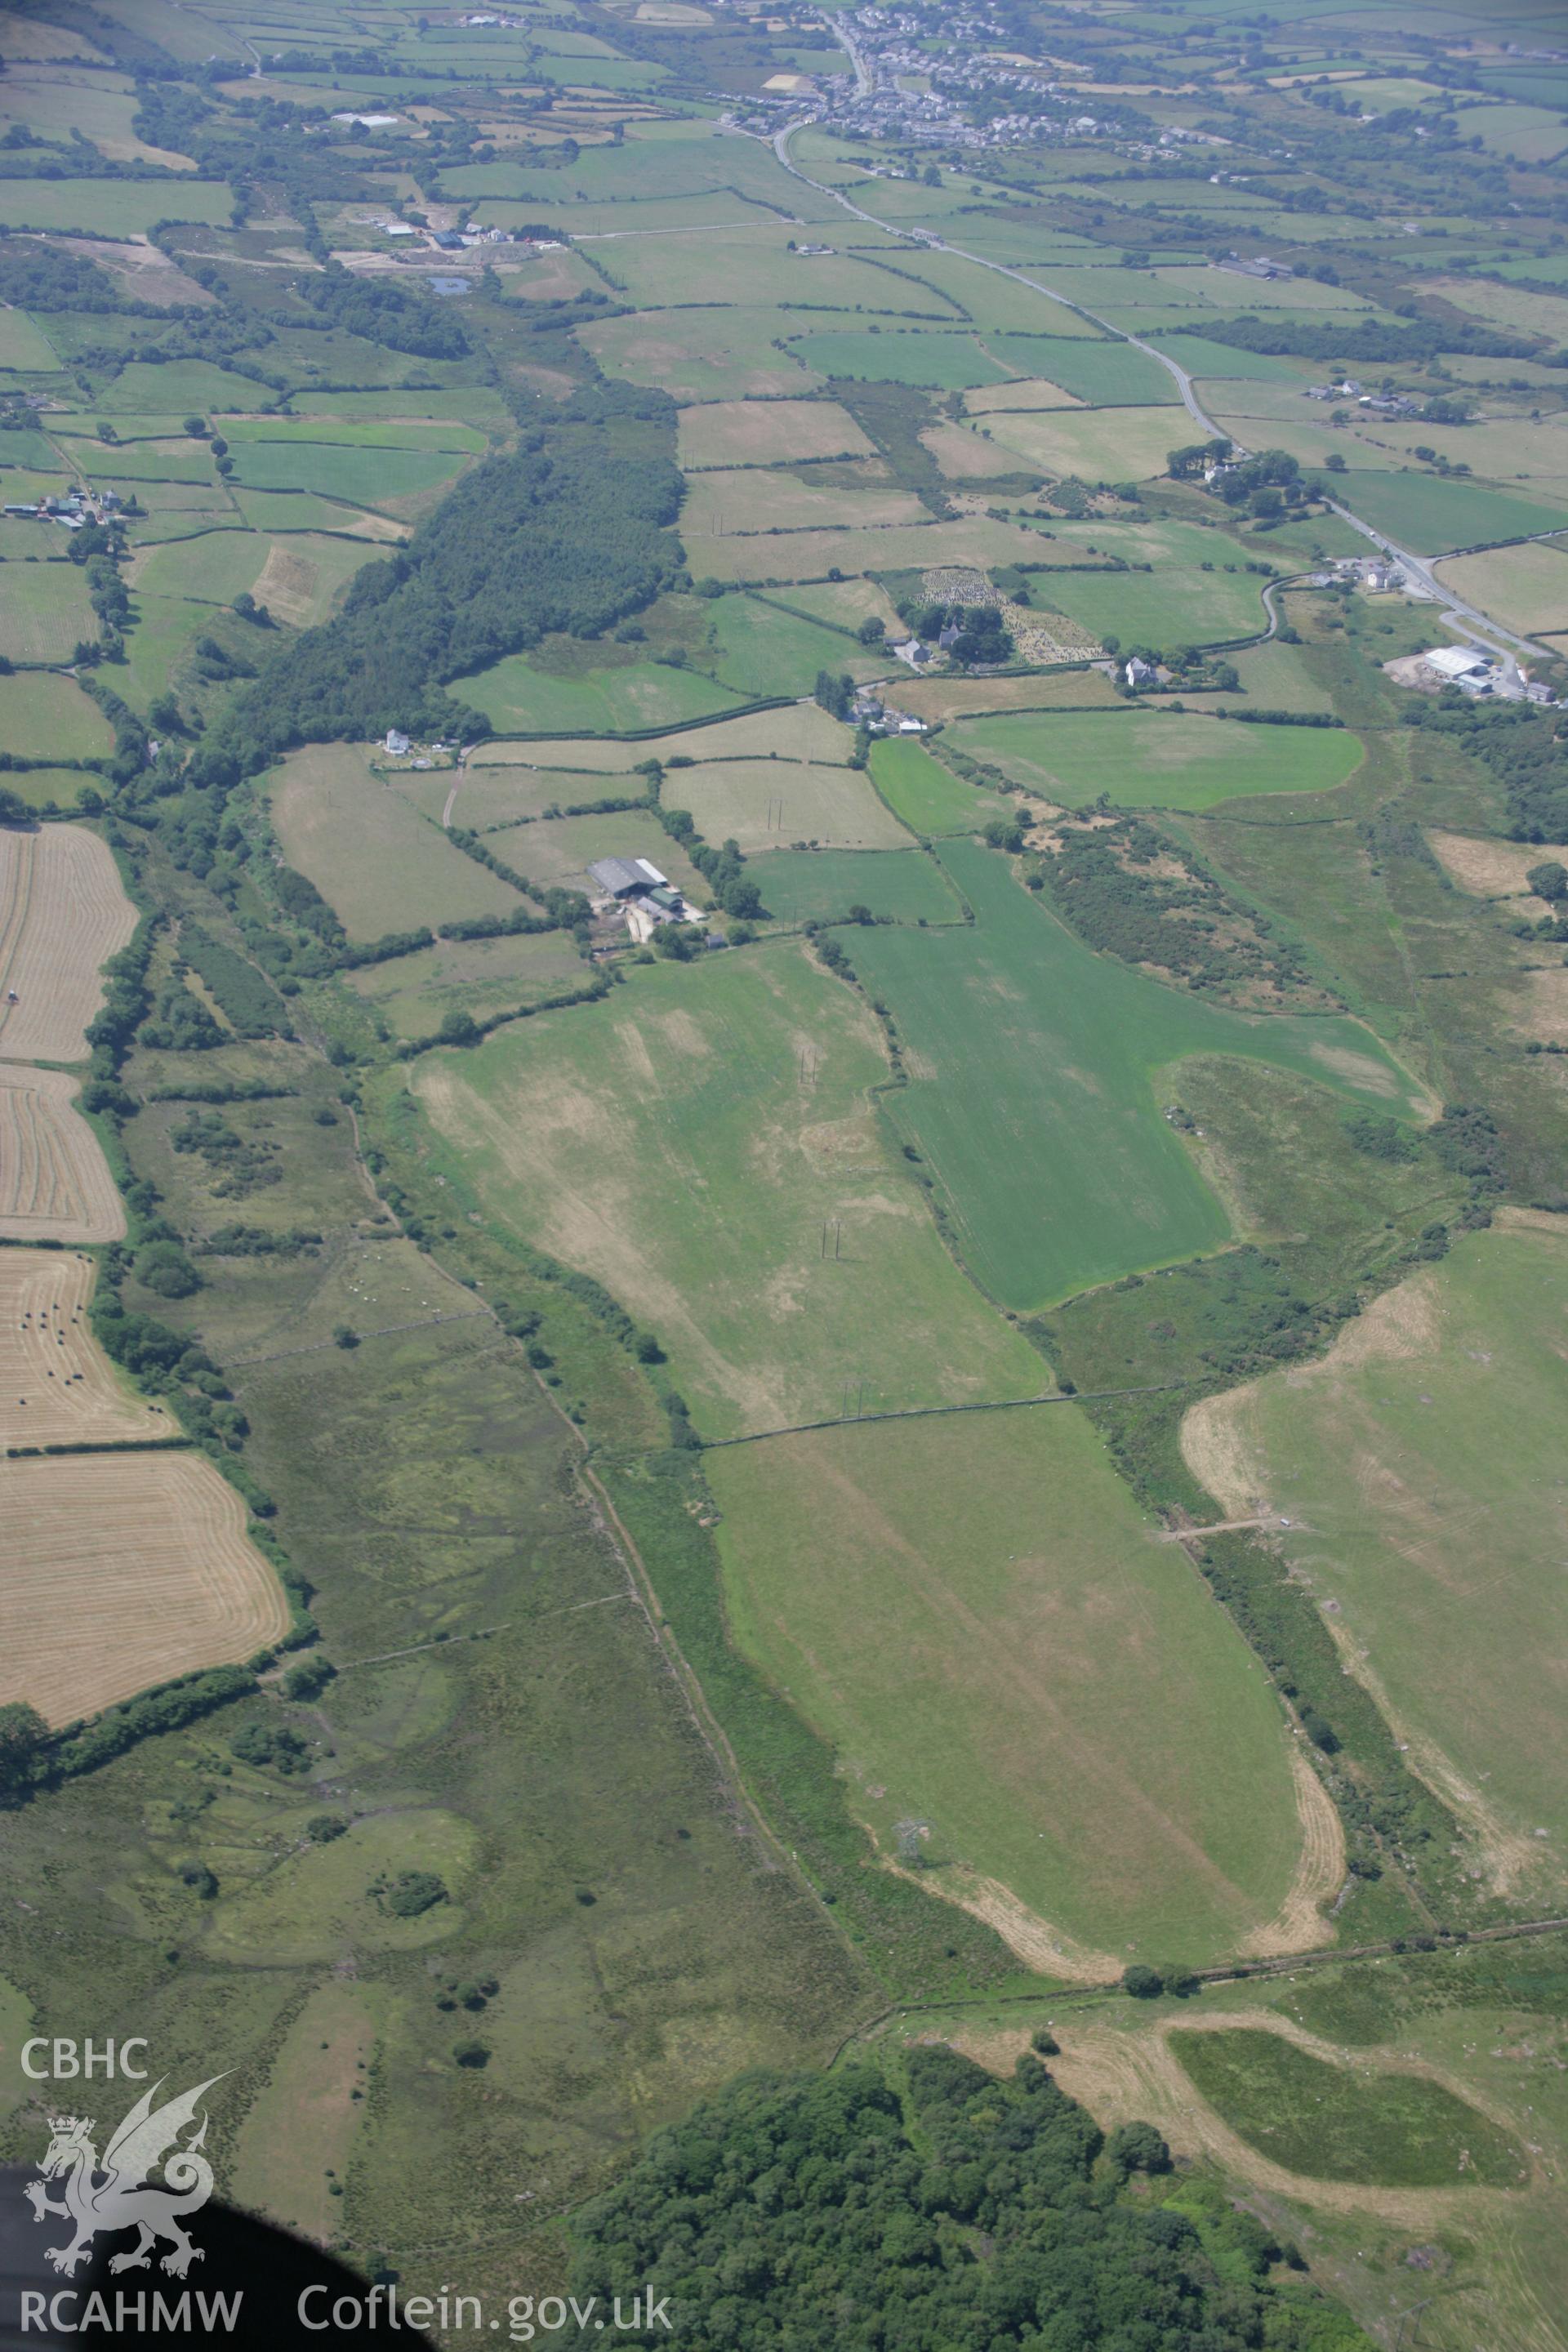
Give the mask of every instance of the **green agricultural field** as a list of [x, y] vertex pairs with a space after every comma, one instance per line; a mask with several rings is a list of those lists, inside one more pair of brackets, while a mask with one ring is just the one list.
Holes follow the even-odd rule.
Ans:
[[1543, 163], [1560, 157], [1568, 142], [1568, 122], [1562, 112], [1537, 106], [1503, 104], [1467, 114], [1466, 131], [1479, 137], [1484, 147], [1490, 152], [1528, 162]]
[[1047, 292], [956, 255], [926, 250], [899, 257], [899, 266], [936, 291], [936, 300], [929, 300], [921, 307], [935, 310], [941, 301], [952, 305], [957, 316], [967, 316], [988, 345], [994, 335], [1008, 332], [1061, 338], [1100, 339], [1100, 330]]
[[[814, 257], [788, 252], [786, 225], [771, 222], [764, 227], [745, 226], [684, 236], [619, 238], [605, 257], [616, 277], [625, 282], [626, 299], [639, 309], [689, 303], [784, 306], [854, 312], [858, 305], [875, 313], [919, 308], [941, 315], [948, 306], [861, 257], [840, 247], [832, 256]], [[894, 239], [878, 247], [879, 231], [858, 227], [855, 241], [893, 258], [903, 258]]]
[[[876, 1026], [861, 1003], [795, 942], [713, 955], [697, 966], [637, 966], [607, 1002], [536, 1017], [459, 1057], [435, 1055], [419, 1064], [411, 1084], [487, 1217], [604, 1283], [669, 1354], [674, 1380], [704, 1433], [717, 1437], [839, 1412], [847, 1382], [880, 1372], [886, 1402], [905, 1404], [1033, 1395], [1045, 1382], [1040, 1358], [978, 1299], [942, 1250], [913, 1182], [900, 1173], [868, 1099], [887, 1068]], [[825, 1228], [839, 1255], [824, 1256]]]
[[987, 348], [1021, 375], [1042, 377], [1094, 407], [1142, 405], [1179, 404], [1179, 395], [1172, 374], [1146, 352], [1126, 342], [1000, 332], [987, 337]]
[[962, 919], [962, 905], [946, 875], [931, 858], [915, 850], [857, 852], [840, 851], [798, 852], [785, 849], [769, 852], [754, 858], [751, 869], [769, 914], [781, 922], [795, 925], [806, 922], [831, 923], [844, 920], [853, 907], [865, 907], [876, 920], [911, 924], [949, 923]]
[[718, 308], [643, 311], [587, 327], [581, 339], [608, 375], [666, 390], [679, 402], [730, 403], [752, 396], [762, 400], [806, 392], [823, 382], [782, 341], [799, 331], [799, 314], [773, 308]]
[[142, 592], [133, 599], [133, 623], [125, 639], [126, 663], [117, 674], [117, 689], [132, 707], [144, 714], [151, 701], [175, 685], [175, 672], [188, 653], [195, 635], [210, 628], [214, 614], [212, 604], [178, 595]]
[[1054, 476], [1114, 483], [1152, 478], [1164, 475], [1169, 450], [1185, 439], [1180, 422], [1163, 405], [1014, 414], [994, 420], [991, 430], [997, 446], [1016, 451], [1024, 467], [1039, 468]]
[[1208, 339], [1198, 333], [1177, 331], [1161, 331], [1150, 338], [1193, 377], [1227, 379], [1299, 386], [1310, 379], [1305, 362], [1253, 352]]
[[484, 454], [489, 445], [486, 434], [462, 422], [416, 418], [366, 420], [337, 415], [324, 416], [314, 415], [300, 419], [273, 417], [238, 418], [226, 431], [226, 436], [237, 449], [248, 443], [264, 442], [308, 449], [324, 446], [363, 448], [446, 452], [469, 456]]
[[1201, 1477], [1218, 1478], [1215, 1442], [1233, 1445], [1234, 1485], [1264, 1493], [1301, 1528], [1286, 1538], [1293, 1570], [1333, 1613], [1355, 1669], [1382, 1698], [1421, 1769], [1443, 1792], [1476, 1841], [1477, 1861], [1494, 1880], [1561, 1896], [1568, 1811], [1553, 1752], [1568, 1608], [1559, 1568], [1563, 1514], [1556, 1436], [1568, 1399], [1562, 1336], [1568, 1256], [1556, 1231], [1511, 1229], [1466, 1234], [1448, 1258], [1391, 1292], [1319, 1363], [1206, 1405], [1189, 1423], [1184, 1448]]
[[387, 507], [450, 480], [465, 462], [460, 454], [449, 451], [363, 447], [318, 443], [298, 446], [269, 441], [235, 445], [235, 481], [248, 490], [298, 490], [369, 507]]
[[883, 573], [954, 564], [987, 568], [994, 564], [1040, 561], [1042, 541], [1038, 531], [984, 515], [964, 514], [953, 520], [858, 530], [848, 529], [801, 530], [770, 536], [707, 541], [700, 548], [703, 572], [728, 583], [742, 583], [762, 586], [821, 582], [836, 570], [847, 574]]
[[161, 220], [214, 224], [227, 222], [232, 211], [232, 194], [225, 183], [182, 177], [146, 182], [104, 179], [17, 179], [0, 182], [0, 226], [12, 229], [77, 231], [119, 238], [147, 232]]
[[179, 415], [195, 412], [207, 416], [253, 409], [272, 394], [249, 379], [202, 360], [183, 360], [156, 364], [138, 361], [128, 363], [97, 396], [93, 410], [115, 418], [122, 412]]
[[865, 620], [874, 617], [882, 620], [885, 629], [896, 636], [901, 633], [897, 611], [881, 584], [877, 580], [863, 577], [811, 583], [792, 583], [785, 594], [768, 599], [840, 630], [857, 631]]
[[745, 854], [804, 843], [847, 849], [900, 849], [909, 845], [909, 834], [877, 796], [863, 772], [848, 768], [763, 759], [700, 761], [692, 768], [667, 775], [662, 795], [667, 805], [689, 809], [700, 834], [715, 844], [733, 837]]
[[93, 480], [127, 484], [137, 490], [144, 480], [214, 486], [216, 480], [213, 456], [205, 442], [188, 437], [161, 441], [149, 441], [97, 449], [80, 459], [84, 472]]
[[1167, 2042], [1194, 2084], [1226, 2122], [1263, 2156], [1305, 2178], [1394, 2188], [1523, 2187], [1530, 2176], [1524, 2150], [1489, 2117], [1430, 2076], [1330, 2061], [1268, 2030], [1232, 2026], [1222, 2030], [1176, 2030]]
[[1059, 609], [1098, 639], [1113, 633], [1123, 645], [1150, 645], [1161, 650], [1191, 645], [1226, 644], [1268, 626], [1258, 576], [1219, 568], [1228, 542], [1211, 541], [1215, 569], [1206, 572], [1193, 565], [1163, 568], [1153, 548], [1142, 561], [1154, 560], [1155, 571], [1056, 573], [1033, 584], [1032, 598], [1037, 605]]
[[367, 940], [393, 931], [472, 916], [512, 913], [522, 904], [514, 889], [447, 843], [437, 826], [418, 814], [399, 793], [372, 774], [364, 751], [349, 745], [314, 746], [292, 755], [273, 772], [265, 787], [268, 810], [286, 859], [329, 899], [352, 940]]
[[98, 778], [91, 772], [58, 767], [10, 771], [5, 777], [6, 787], [34, 811], [43, 811], [50, 805], [66, 810], [76, 808], [85, 790], [100, 788]]
[[[1053, 1944], [1111, 1974], [1130, 1957], [1199, 1960], [1230, 1951], [1274, 1917], [1289, 1888], [1301, 1846], [1285, 1725], [1262, 1668], [1193, 1575], [1157, 1543], [1080, 1410], [1067, 1404], [835, 1430], [718, 1451], [703, 1465], [719, 1506], [727, 1598], [736, 1637], [837, 1750], [854, 1802], [890, 1860], [900, 1849], [896, 1823], [918, 1822], [913, 1848], [933, 1895], [983, 1900], [1001, 1887], [1033, 1916], [1032, 1965], [1049, 1974]], [[887, 1379], [878, 1331], [861, 1335], [870, 1410]]]
[[185, 598], [226, 607], [240, 593], [253, 593], [275, 618], [293, 625], [308, 625], [324, 617], [337, 593], [372, 552], [364, 544], [307, 534], [281, 545], [257, 532], [227, 530], [175, 546], [148, 548], [137, 560], [129, 577], [135, 590], [157, 596], [183, 593]]
[[965, 784], [917, 742], [889, 739], [872, 744], [869, 771], [879, 792], [899, 818], [916, 835], [933, 836], [973, 832], [1005, 809], [1005, 803], [997, 796]]
[[1412, 472], [1386, 473], [1358, 467], [1352, 482], [1345, 485], [1346, 501], [1360, 518], [1422, 556], [1551, 531], [1568, 521], [1568, 509], [1558, 499], [1544, 500], [1479, 484]]
[[1150, 708], [1100, 713], [1005, 713], [954, 722], [952, 740], [972, 757], [998, 766], [1017, 783], [1077, 808], [1107, 794], [1116, 805], [1202, 811], [1229, 800], [1260, 794], [1325, 792], [1342, 785], [1361, 763], [1364, 751], [1359, 737], [1343, 729], [1247, 726], [1192, 713], [1182, 715]]
[[538, 886], [561, 886], [588, 893], [596, 888], [586, 871], [591, 862], [609, 856], [647, 857], [695, 904], [706, 906], [710, 894], [684, 850], [647, 808], [544, 820], [486, 835], [487, 848]]
[[15, 664], [43, 665], [68, 662], [77, 641], [97, 637], [99, 625], [90, 605], [83, 568], [73, 564], [55, 562], [26, 563], [11, 561], [0, 564], [0, 654]]
[[825, 377], [877, 382], [889, 382], [951, 391], [1006, 381], [1008, 370], [991, 357], [973, 332], [963, 331], [955, 320], [952, 328], [890, 326], [879, 332], [853, 329], [797, 333], [788, 348], [809, 369]]
[[[12, 426], [0, 433], [0, 467], [6, 469], [0, 481], [7, 499], [11, 494], [14, 468], [36, 475], [57, 475], [60, 469], [59, 454], [45, 433], [34, 427]], [[0, 328], [8, 320], [20, 314], [0, 311]]]
[[[71, 677], [43, 673], [0, 676], [0, 746], [17, 756], [38, 760], [77, 760], [109, 756], [114, 747], [111, 730], [98, 707]], [[12, 567], [0, 568], [0, 589]]]
[[343, 536], [363, 544], [366, 561], [379, 550], [402, 543], [406, 531], [384, 517], [366, 512], [355, 507], [303, 492], [240, 490], [235, 501], [241, 519], [250, 529], [264, 532], [290, 535], [299, 532]]
[[293, 395], [289, 405], [302, 416], [334, 424], [340, 420], [395, 423], [399, 420], [431, 420], [444, 426], [454, 423], [472, 425], [483, 432], [501, 436], [510, 435], [514, 421], [500, 394], [486, 388], [454, 384], [447, 389], [374, 389], [360, 391], [302, 391]]
[[734, 706], [742, 698], [696, 672], [644, 660], [587, 669], [574, 676], [553, 675], [533, 666], [526, 655], [507, 656], [486, 670], [456, 682], [452, 691], [486, 715], [501, 733], [521, 735], [632, 734], [643, 730], [675, 727]]
[[61, 362], [40, 326], [24, 311], [9, 309], [0, 315], [0, 370], [49, 373], [58, 370]]
[[1161, 1111], [1171, 1097], [1171, 1066], [1190, 1055], [1232, 1055], [1275, 1062], [1389, 1113], [1408, 1114], [1414, 1089], [1370, 1033], [1348, 1019], [1241, 1015], [1185, 997], [1089, 948], [1015, 882], [1006, 859], [973, 843], [951, 841], [937, 854], [976, 912], [974, 926], [923, 934], [889, 927], [852, 934], [853, 966], [895, 1019], [910, 1073], [907, 1086], [885, 1097], [897, 1133], [915, 1145], [943, 1197], [955, 1248], [984, 1286], [1009, 1308], [1034, 1310], [1090, 1285], [1193, 1255], [1226, 1240], [1228, 1221]]
[[397, 1037], [433, 1037], [448, 1012], [464, 1012], [479, 1021], [538, 1003], [543, 997], [584, 984], [588, 975], [571, 939], [561, 932], [469, 941], [445, 940], [429, 949], [348, 974], [349, 984], [376, 1012]]
[[644, 779], [623, 772], [597, 774], [579, 770], [483, 762], [469, 759], [459, 775], [448, 771], [397, 776], [397, 788], [428, 814], [438, 817], [455, 785], [452, 821], [480, 832], [501, 825], [518, 825], [546, 815], [643, 796]]
[[1331, 713], [1333, 696], [1320, 676], [1320, 658], [1307, 648], [1273, 639], [1226, 656], [1238, 674], [1241, 691], [1183, 696], [1188, 709], [1203, 711], [1219, 709], [1279, 710], [1302, 713]]

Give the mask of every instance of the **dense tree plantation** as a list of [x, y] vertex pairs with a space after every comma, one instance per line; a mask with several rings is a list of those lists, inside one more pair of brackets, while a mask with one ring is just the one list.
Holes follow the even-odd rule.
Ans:
[[395, 725], [423, 732], [487, 733], [488, 722], [438, 690], [505, 655], [533, 646], [548, 630], [591, 636], [649, 604], [681, 573], [682, 553], [673, 532], [682, 485], [671, 459], [674, 407], [663, 395], [599, 383], [577, 395], [549, 431], [525, 430], [516, 452], [490, 458], [462, 480], [400, 553], [357, 573], [340, 615], [281, 646], [209, 736], [191, 764], [196, 780], [223, 782], [260, 769], [283, 751], [303, 742], [365, 739]]
[[[1085, 2110], [1063, 2094], [1037, 2058], [1021, 2058], [1012, 2081], [1000, 2081], [948, 2048], [914, 2049], [902, 2096], [868, 2063], [822, 2077], [751, 2077], [658, 2138], [626, 2180], [578, 2217], [575, 2294], [667, 2296], [682, 2343], [702, 2348], [879, 2347], [892, 2352], [1232, 2352], [1265, 2344], [1277, 2352], [1351, 2352], [1367, 2340], [1348, 2315], [1289, 2274], [1299, 2256], [1225, 2201], [1174, 2187], [1163, 2140], [1146, 2125], [1124, 2126], [1108, 2140]], [[626, 2340], [653, 2345], [658, 2327]]]

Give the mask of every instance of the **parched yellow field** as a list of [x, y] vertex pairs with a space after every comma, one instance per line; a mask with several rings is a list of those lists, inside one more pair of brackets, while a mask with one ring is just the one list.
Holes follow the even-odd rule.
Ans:
[[74, 1105], [78, 1083], [64, 1073], [0, 1063], [0, 1237], [32, 1241], [104, 1242], [119, 1239], [126, 1230], [123, 1208], [99, 1141]]
[[14, 1058], [68, 1062], [85, 1055], [85, 1030], [102, 1003], [101, 964], [130, 940], [137, 921], [107, 845], [79, 825], [49, 824], [32, 832], [0, 830], [0, 1051]]
[[1057, 476], [1121, 481], [1152, 478], [1164, 473], [1167, 454], [1179, 436], [1170, 409], [1163, 407], [1018, 413], [997, 418], [993, 428], [996, 447], [1016, 451], [1023, 462]]
[[[703, 570], [722, 581], [820, 581], [833, 569], [850, 573], [954, 564], [987, 568], [993, 564], [1039, 560], [1039, 535], [1023, 527], [975, 515], [949, 521], [885, 526], [868, 530], [799, 530], [779, 538], [709, 541], [702, 547]], [[1019, 420], [1022, 429], [1047, 424], [1050, 419], [1031, 416]], [[1123, 464], [1114, 478], [1130, 478], [1132, 467]], [[1116, 411], [1116, 417], [1135, 416], [1142, 412]], [[1008, 419], [1009, 446], [1017, 445]], [[1072, 468], [1064, 464], [1048, 469], [1066, 473]]]
[[0, 1446], [130, 1439], [175, 1433], [163, 1410], [132, 1395], [90, 1334], [86, 1313], [93, 1285], [93, 1262], [84, 1255], [8, 1248], [0, 1252]]
[[755, 760], [704, 762], [666, 778], [666, 804], [689, 808], [701, 835], [710, 840], [734, 839], [746, 855], [808, 840], [837, 847], [900, 849], [909, 846], [909, 833], [877, 797], [864, 775], [852, 769], [796, 761]]
[[762, 466], [802, 460], [871, 454], [872, 445], [847, 411], [837, 403], [787, 400], [713, 402], [681, 413], [679, 425], [679, 463], [687, 470], [740, 465]]
[[963, 394], [963, 405], [968, 414], [978, 416], [998, 412], [1083, 408], [1086, 403], [1044, 378], [1024, 378], [1002, 384], [979, 387]]
[[1436, 566], [1436, 575], [1452, 593], [1473, 603], [1508, 626], [1528, 632], [1559, 632], [1568, 628], [1568, 551], [1547, 542], [1529, 542], [1477, 555], [1452, 559]]
[[952, 480], [983, 479], [1018, 473], [1020, 461], [1015, 450], [996, 443], [987, 435], [956, 423], [945, 422], [921, 433], [921, 443], [934, 458], [945, 478]]
[[[848, 478], [830, 488], [809, 486], [789, 476], [760, 467], [738, 467], [700, 473], [690, 481], [682, 510], [682, 533], [688, 545], [726, 536], [758, 535], [776, 530], [870, 530], [922, 524], [927, 513], [918, 498], [895, 487], [859, 488], [847, 467], [837, 469]], [[764, 565], [764, 555], [758, 553], [756, 569]]]
[[941, 677], [915, 680], [889, 690], [898, 708], [930, 720], [945, 720], [963, 716], [1019, 709], [1110, 709], [1118, 701], [1111, 682], [1103, 671], [1088, 667], [1042, 676], [989, 678]]
[[19, 1459], [0, 1465], [0, 1702], [28, 1701], [52, 1724], [67, 1723], [185, 1672], [244, 1659], [281, 1638], [289, 1622], [282, 1589], [268, 1561], [247, 1538], [245, 1505], [209, 1461], [192, 1452]]
[[1542, 864], [1568, 861], [1568, 846], [1546, 844], [1521, 844], [1428, 829], [1427, 842], [1450, 878], [1468, 893], [1480, 898], [1518, 899], [1520, 914], [1540, 920], [1549, 910], [1545, 900], [1531, 896], [1525, 877], [1531, 869]]

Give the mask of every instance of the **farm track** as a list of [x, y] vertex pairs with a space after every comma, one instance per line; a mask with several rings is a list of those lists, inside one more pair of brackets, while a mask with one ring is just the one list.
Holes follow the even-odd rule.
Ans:
[[[845, 2054], [894, 2018], [985, 2011], [1012, 2006], [1036, 2007], [1042, 2001], [1089, 2005], [1110, 1997], [1124, 1998], [1119, 1979], [1108, 1979], [1097, 1983], [1051, 1987], [1023, 1993], [1003, 1992], [956, 1999], [890, 2003], [844, 2037], [835, 2050], [830, 2063], [837, 2063]], [[1237, 1960], [1190, 1971], [1196, 1983], [1215, 1986], [1299, 1973], [1353, 1960], [1388, 1957], [1405, 1948], [1405, 1939], [1324, 1948]], [[1467, 1944], [1487, 1944], [1520, 1940], [1568, 1930], [1568, 1916], [1554, 1916], [1470, 1932]], [[1439, 1948], [1465, 1948], [1459, 1944]]]
[[[772, 1428], [727, 1438], [704, 1441], [704, 1452], [752, 1444], [770, 1439], [809, 1433], [838, 1427], [971, 1413], [1013, 1412], [1041, 1405], [1079, 1404], [1125, 1396], [1161, 1393], [1196, 1385], [1190, 1381], [1176, 1381], [1130, 1388], [1093, 1391], [1055, 1391], [1030, 1398], [964, 1402], [847, 1414], [796, 1425]], [[1172, 1535], [1176, 1541], [1182, 1533], [1197, 1533], [1203, 1530], [1184, 1530]], [[1273, 1524], [1260, 1521], [1245, 1524]]]

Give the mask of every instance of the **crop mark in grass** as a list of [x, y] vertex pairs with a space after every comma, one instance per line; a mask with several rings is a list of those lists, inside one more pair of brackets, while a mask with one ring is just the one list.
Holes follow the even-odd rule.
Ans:
[[1531, 2177], [1528, 2160], [1511, 2132], [1428, 2073], [1387, 2064], [1350, 2067], [1312, 2049], [1310, 2037], [1289, 2031], [1287, 2020], [1275, 2019], [1268, 2024], [1174, 2029], [1167, 2043], [1183, 2070], [1223, 2120], [1256, 2151], [1299, 2178], [1399, 2189], [1519, 2188]]
[[[931, 1824], [918, 1866], [963, 1902], [976, 1876], [998, 1882], [1038, 1919], [1083, 1948], [1215, 1958], [1276, 1916], [1295, 1876], [1301, 1844], [1285, 1726], [1261, 1673], [1195, 1578], [1158, 1557], [1085, 1415], [1070, 1412], [842, 1428], [715, 1454], [705, 1465], [722, 1514], [719, 1538], [736, 1639], [840, 1753], [858, 1811], [890, 1854], [905, 1818]], [[825, 1513], [835, 1529], [830, 1555], [819, 1542]]]
[[[447, 1325], [487, 1318], [489, 1310], [479, 1309], [466, 1315], [443, 1315], [439, 1313], [408, 1321], [373, 1328], [354, 1334], [355, 1343], [436, 1325]], [[230, 1359], [230, 1369], [237, 1369], [279, 1361], [287, 1358], [320, 1353], [342, 1345], [342, 1341], [331, 1339], [258, 1356]]]
[[1384, 1295], [1319, 1361], [1205, 1401], [1186, 1416], [1181, 1443], [1194, 1475], [1225, 1503], [1251, 1508], [1254, 1496], [1310, 1519], [1312, 1533], [1291, 1529], [1286, 1556], [1322, 1608], [1349, 1672], [1364, 1685], [1409, 1749], [1412, 1766], [1450, 1804], [1475, 1841], [1466, 1859], [1503, 1891], [1513, 1885], [1561, 1887], [1562, 1791], [1555, 1759], [1556, 1659], [1562, 1654], [1561, 1502], [1553, 1481], [1562, 1405], [1563, 1240], [1557, 1233], [1511, 1225], [1465, 1236], [1447, 1259]]

